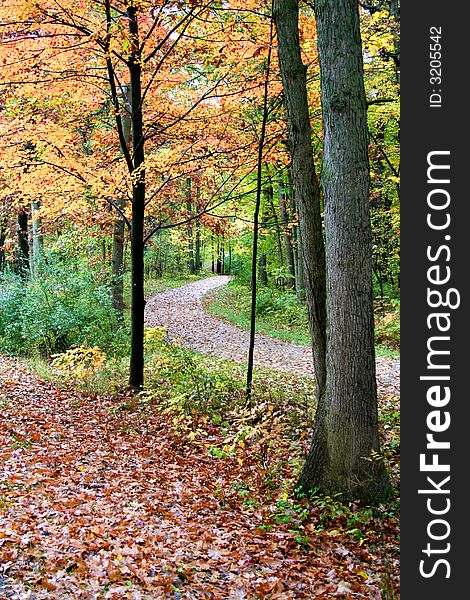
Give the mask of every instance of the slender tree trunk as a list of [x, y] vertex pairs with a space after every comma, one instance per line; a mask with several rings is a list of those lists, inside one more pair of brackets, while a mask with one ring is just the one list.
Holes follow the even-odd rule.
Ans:
[[258, 279], [260, 284], [266, 285], [268, 284], [267, 267], [267, 260], [266, 253], [261, 253], [258, 260]]
[[[114, 223], [112, 253], [112, 307], [115, 310], [119, 320], [122, 321], [124, 312], [123, 285], [124, 265], [124, 248], [125, 224], [123, 218], [116, 218]], [[116, 200], [120, 208], [124, 208], [124, 200]]]
[[214, 237], [212, 233], [211, 238], [211, 271], [214, 275], [215, 271], [215, 265], [214, 246]]
[[320, 203], [320, 192], [315, 172], [311, 136], [306, 84], [306, 68], [302, 62], [298, 26], [298, 0], [274, 0], [274, 18], [277, 30], [279, 60], [288, 115], [290, 149], [292, 160], [292, 175], [299, 212], [299, 218], [303, 247], [304, 278], [313, 348], [313, 357], [317, 394], [320, 398], [324, 388], [326, 379], [325, 357], [326, 313], [325, 305], [326, 296], [325, 256]]
[[325, 494], [342, 493], [344, 499], [375, 503], [382, 501], [387, 497], [389, 486], [383, 463], [378, 457], [379, 447], [374, 345], [372, 287], [372, 241], [368, 201], [369, 176], [367, 123], [358, 6], [356, 0], [316, 0], [315, 6], [320, 64], [324, 135], [322, 183], [325, 197], [326, 254], [327, 258], [327, 313], [328, 321], [326, 367], [327, 373], [325, 393], [319, 399], [312, 445], [299, 482], [301, 489], [308, 494], [315, 487]]
[[199, 273], [202, 269], [201, 258], [201, 231], [199, 217], [196, 221], [195, 226], [196, 231], [195, 234], [195, 272]]
[[28, 214], [25, 208], [21, 207], [18, 214], [18, 271], [20, 275], [24, 277], [28, 276], [30, 267], [29, 247], [28, 236]]
[[218, 238], [217, 242], [216, 255], [216, 273], [217, 275], [221, 275], [222, 271], [221, 262], [221, 256], [220, 241]]
[[144, 288], [144, 243], [143, 239], [144, 223], [145, 189], [145, 180], [133, 184], [132, 207], [131, 251], [131, 347], [129, 385], [135, 389], [143, 388], [144, 378], [144, 313], [145, 309]]
[[[258, 260], [258, 280], [260, 284], [266, 285], [268, 284], [267, 267], [267, 257], [265, 252], [261, 251]], [[263, 231], [266, 227], [266, 216], [263, 212], [261, 219], [261, 228]]]
[[[193, 222], [189, 221], [187, 225], [187, 237], [188, 259], [188, 269], [190, 274], [195, 274], [195, 268], [193, 230]], [[190, 218], [193, 212], [192, 203], [192, 193], [191, 178], [187, 176], [186, 181], [186, 201], [187, 217]]]
[[0, 219], [0, 273], [4, 271], [5, 265], [5, 253], [4, 246], [6, 238], [6, 218], [4, 217]]
[[221, 275], [225, 274], [225, 247], [224, 238], [222, 238], [222, 240], [220, 244], [220, 265], [221, 265], [220, 269], [220, 273]]
[[[122, 322], [124, 317], [124, 283], [123, 279], [124, 275], [124, 251], [125, 229], [125, 222], [121, 216], [117, 214], [114, 224], [112, 250], [112, 271], [111, 275], [112, 297], [112, 306], [116, 313], [119, 321]], [[129, 148], [130, 148], [132, 126], [131, 111], [131, 84], [123, 86], [123, 101], [124, 109], [121, 116], [122, 121], [123, 137]], [[124, 212], [126, 202], [125, 197], [121, 195], [116, 201], [117, 206]], [[124, 152], [123, 148], [120, 149]]]
[[304, 266], [303, 246], [302, 241], [301, 231], [300, 227], [297, 227], [296, 235], [297, 249], [297, 260], [296, 283], [296, 287], [297, 299], [301, 302], [305, 301], [306, 297], [305, 289]]
[[[266, 268], [267, 264], [266, 252], [261, 252], [258, 259], [258, 281], [264, 285], [268, 285], [268, 272]], [[266, 218], [264, 215], [261, 219], [261, 229], [266, 228]]]
[[[131, 348], [129, 385], [135, 389], [143, 388], [144, 381], [144, 313], [145, 309], [144, 288], [144, 230], [145, 198], [146, 188], [145, 183], [143, 122], [142, 107], [141, 74], [140, 52], [131, 53], [128, 64], [130, 74], [131, 92], [132, 126], [133, 169], [131, 240], [131, 297], [132, 301], [131, 314]], [[127, 10], [129, 21], [129, 31], [133, 40], [138, 40], [138, 26], [136, 14], [136, 9], [130, 5]]]
[[291, 218], [295, 224], [292, 227], [292, 234], [295, 275], [295, 288], [298, 301], [301, 302], [305, 300], [304, 284], [303, 277], [303, 263], [300, 233], [300, 229], [297, 223], [298, 221], [298, 212], [295, 197], [295, 191], [292, 182], [291, 170], [289, 165], [288, 173], [289, 191], [289, 203]]
[[32, 200], [31, 203], [31, 212], [32, 234], [32, 272], [36, 274], [41, 261], [43, 250], [43, 239], [41, 218], [36, 215], [40, 207], [39, 202]]
[[281, 235], [281, 231], [278, 218], [276, 209], [274, 205], [274, 192], [271, 180], [269, 177], [268, 183], [264, 189], [264, 194], [273, 216], [274, 226], [275, 228], [276, 244], [278, 256], [278, 264], [281, 269], [284, 265], [284, 262], [282, 246]]
[[251, 301], [250, 324], [250, 334], [247, 367], [246, 399], [248, 406], [252, 406], [252, 391], [256, 321], [257, 272], [258, 237], [259, 229], [259, 216], [261, 204], [262, 188], [262, 175], [264, 144], [268, 117], [268, 91], [271, 61], [271, 51], [273, 39], [273, 21], [271, 18], [269, 46], [265, 76], [262, 120], [261, 129], [259, 140], [257, 166], [257, 181], [256, 198], [254, 214], [254, 225], [251, 276]]
[[[195, 221], [195, 270], [198, 274], [202, 270], [201, 258], [201, 230], [200, 217], [197, 217]], [[201, 186], [197, 185], [196, 192], [196, 214], [199, 214], [200, 208], [200, 187]]]
[[291, 277], [287, 278], [286, 285], [289, 288], [295, 288], [295, 277], [294, 256], [291, 237], [289, 230], [289, 221], [286, 203], [287, 203], [284, 184], [282, 179], [282, 175], [278, 170], [277, 177], [278, 198], [281, 227], [282, 227], [284, 251], [286, 259], [286, 265], [288, 272]]

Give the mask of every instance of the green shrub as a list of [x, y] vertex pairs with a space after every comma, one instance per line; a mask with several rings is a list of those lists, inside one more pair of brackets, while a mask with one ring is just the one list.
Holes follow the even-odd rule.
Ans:
[[215, 412], [223, 412], [229, 408], [231, 401], [239, 402], [244, 399], [244, 382], [236, 375], [236, 369], [217, 361], [213, 363], [205, 357], [164, 338], [164, 331], [160, 328], [146, 330], [146, 347], [148, 370], [147, 377], [150, 382], [150, 388], [160, 391], [166, 387], [169, 391], [170, 397], [169, 406], [174, 409], [178, 407], [184, 414], [211, 414]]
[[99, 272], [78, 259], [64, 258], [54, 252], [46, 255], [40, 270], [33, 279], [24, 279], [13, 273], [3, 273], [0, 280], [0, 349], [8, 353], [26, 356], [37, 355], [48, 357], [52, 354], [65, 351], [73, 346], [84, 345], [98, 346], [104, 350], [122, 351], [126, 343], [125, 336], [118, 326], [116, 316], [111, 306], [109, 287], [103, 282]]

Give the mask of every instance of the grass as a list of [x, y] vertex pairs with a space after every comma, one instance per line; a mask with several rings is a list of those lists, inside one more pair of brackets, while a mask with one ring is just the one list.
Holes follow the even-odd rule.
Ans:
[[[260, 287], [257, 302], [257, 321], [256, 326], [257, 332], [286, 341], [304, 345], [310, 345], [311, 341], [308, 324], [307, 310], [305, 303], [299, 303], [294, 293], [269, 287]], [[228, 286], [219, 289], [206, 297], [205, 304], [206, 310], [212, 315], [236, 325], [242, 329], [249, 330], [250, 326], [251, 294], [249, 286], [240, 285], [235, 281]], [[399, 304], [395, 301], [388, 302], [382, 301], [376, 304], [376, 356], [396, 358], [399, 354]]]
[[[257, 331], [271, 337], [303, 345], [310, 344], [306, 306], [297, 302], [295, 294], [270, 288], [262, 288], [258, 294], [257, 307]], [[235, 283], [228, 286], [220, 288], [206, 297], [205, 304], [206, 310], [212, 315], [230, 322], [248, 331], [250, 327], [251, 293], [248, 286], [240, 286]]]

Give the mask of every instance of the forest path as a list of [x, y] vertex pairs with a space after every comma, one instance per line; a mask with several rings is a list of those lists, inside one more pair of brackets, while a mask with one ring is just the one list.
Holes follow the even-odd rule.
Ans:
[[[165, 326], [171, 339], [176, 339], [184, 346], [203, 353], [239, 362], [246, 362], [249, 344], [249, 333], [231, 324], [210, 315], [204, 310], [203, 296], [230, 282], [230, 276], [214, 276], [177, 288], [167, 290], [156, 294], [148, 298], [146, 308], [146, 323], [147, 327]], [[255, 365], [306, 375], [313, 375], [312, 348], [272, 338], [258, 333], [255, 340]], [[379, 392], [399, 396], [399, 360], [380, 357], [376, 358]]]

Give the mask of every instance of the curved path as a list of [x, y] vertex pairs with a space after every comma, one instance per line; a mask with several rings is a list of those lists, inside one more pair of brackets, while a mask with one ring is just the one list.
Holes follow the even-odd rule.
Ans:
[[[200, 352], [240, 362], [246, 362], [249, 343], [249, 333], [231, 324], [210, 315], [205, 311], [202, 300], [204, 295], [228, 283], [230, 276], [214, 276], [181, 287], [160, 292], [147, 299], [146, 310], [146, 323], [147, 327], [166, 326], [170, 339], [176, 339], [184, 346]], [[313, 375], [312, 353], [310, 347], [275, 339], [262, 334], [257, 334], [255, 342], [255, 364], [258, 365], [305, 375]], [[378, 385], [382, 392], [398, 395], [399, 379], [399, 360], [378, 357], [377, 362]]]

